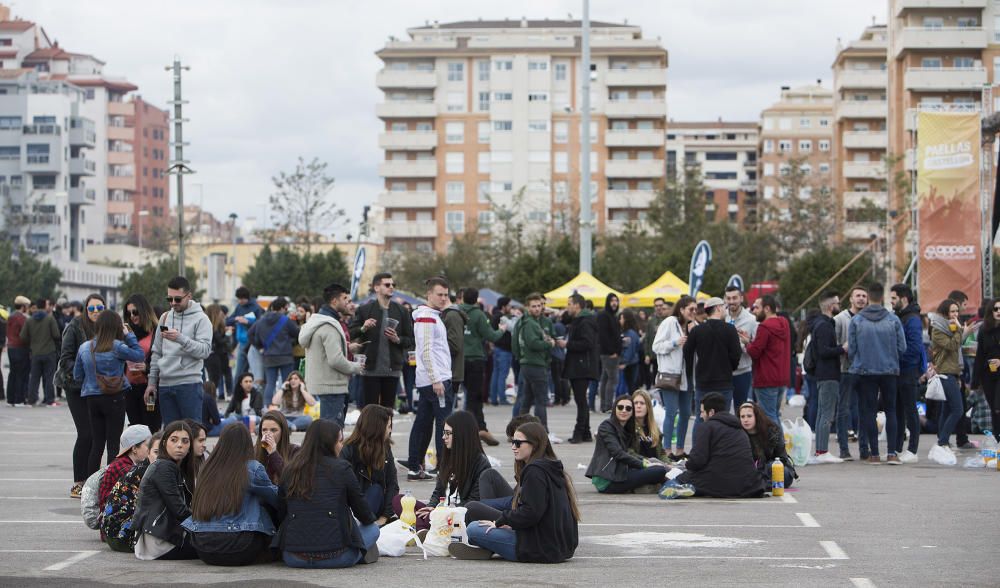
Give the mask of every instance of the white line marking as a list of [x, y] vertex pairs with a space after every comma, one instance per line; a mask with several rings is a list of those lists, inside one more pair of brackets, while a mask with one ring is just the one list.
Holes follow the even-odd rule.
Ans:
[[34, 497], [12, 496], [0, 496], [0, 500], [47, 500], [51, 501], [62, 500], [75, 500], [67, 496], [65, 497]]
[[41, 520], [1, 520], [0, 524], [81, 524], [85, 521], [79, 520], [53, 520], [49, 521]]
[[797, 499], [793, 496], [786, 494], [781, 497], [781, 502], [783, 503], [790, 504], [794, 504], [798, 503]]
[[620, 506], [624, 504], [631, 506], [650, 506], [664, 508], [664, 502], [670, 502], [670, 508], [680, 508], [684, 505], [725, 504], [739, 505], [744, 504], [755, 506], [760, 505], [780, 505], [799, 502], [792, 497], [786, 495], [787, 500], [749, 499], [728, 499], [694, 498], [681, 500], [663, 501], [650, 501], [648, 497], [644, 500], [627, 500], [583, 499], [577, 500], [578, 504], [589, 505], [611, 505]]
[[0, 553], [80, 553], [84, 550], [52, 550], [48, 549], [30, 550], [6, 549], [0, 549]]
[[753, 524], [655, 524], [641, 523], [637, 524], [631, 523], [578, 523], [578, 526], [609, 527], [634, 527], [657, 528], [801, 528], [820, 525], [769, 525], [763, 524], [759, 525]]
[[75, 436], [78, 434], [76, 432], [72, 432], [48, 431], [41, 430], [39, 431], [4, 431], [4, 435], [44, 435], [48, 436], [57, 435], [71, 435]]
[[54, 479], [32, 478], [9, 478], [5, 479], [0, 479], [0, 483], [9, 482], [51, 482], [72, 483], [72, 481], [67, 479]]
[[876, 588], [876, 586], [870, 579], [866, 578], [850, 578], [851, 583], [857, 588]]
[[819, 523], [816, 520], [811, 514], [807, 513], [795, 513], [802, 523], [804, 527], [820, 527]]
[[821, 546], [829, 555], [831, 559], [836, 559], [845, 560], [849, 559], [846, 553], [833, 541], [819, 541]]
[[710, 559], [753, 560], [776, 561], [828, 561], [838, 558], [822, 557], [783, 557], [761, 556], [736, 556], [714, 555], [647, 555], [625, 556], [574, 556], [573, 559], [629, 560], [644, 559]]
[[57, 571], [62, 570], [70, 566], [83, 560], [98, 554], [100, 551], [82, 551], [70, 557], [65, 560], [49, 566], [42, 571]]

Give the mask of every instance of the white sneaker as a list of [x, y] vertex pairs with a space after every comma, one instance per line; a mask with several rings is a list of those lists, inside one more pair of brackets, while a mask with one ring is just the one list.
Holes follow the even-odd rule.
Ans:
[[836, 464], [843, 463], [844, 460], [828, 452], [827, 453], [817, 454], [815, 457], [815, 463], [820, 464]]
[[907, 450], [903, 450], [899, 455], [899, 458], [901, 462], [905, 464], [914, 463], [918, 463], [918, 456], [915, 454]]
[[550, 433], [548, 437], [551, 444], [560, 444], [564, 441], [562, 439]]

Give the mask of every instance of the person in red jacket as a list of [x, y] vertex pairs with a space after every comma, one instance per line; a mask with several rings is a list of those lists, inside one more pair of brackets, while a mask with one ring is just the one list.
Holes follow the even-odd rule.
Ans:
[[780, 423], [779, 413], [781, 394], [789, 385], [790, 375], [788, 367], [791, 360], [791, 343], [789, 322], [777, 314], [779, 308], [774, 296], [766, 295], [755, 300], [751, 309], [759, 323], [755, 336], [751, 342], [748, 334], [741, 332], [740, 338], [752, 360], [753, 390], [756, 401], [773, 422]]

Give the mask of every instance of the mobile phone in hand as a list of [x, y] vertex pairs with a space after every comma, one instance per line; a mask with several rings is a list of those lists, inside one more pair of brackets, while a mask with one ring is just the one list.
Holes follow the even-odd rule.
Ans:
[[165, 325], [160, 325], [160, 327], [159, 327], [161, 332], [164, 332], [168, 330], [168, 327]]

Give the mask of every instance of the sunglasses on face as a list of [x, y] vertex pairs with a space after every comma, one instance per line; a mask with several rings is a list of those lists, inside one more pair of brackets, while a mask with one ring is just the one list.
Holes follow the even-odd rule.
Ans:
[[105, 310], [105, 306], [103, 305], [91, 305], [87, 307], [87, 311], [92, 313], [95, 312], [101, 312]]
[[632, 412], [633, 410], [633, 406], [631, 405], [617, 405], [615, 410], [627, 412]]
[[993, 312], [1000, 312], [1000, 307], [994, 307], [993, 310]]
[[518, 449], [524, 444], [526, 444], [531, 445], [530, 441], [521, 439], [512, 439], [510, 442], [512, 446]]
[[140, 316], [140, 314], [138, 310], [127, 310], [126, 312], [129, 316], [136, 317]]
[[394, 288], [396, 287], [395, 283], [383, 283], [382, 286], [388, 288]]
[[168, 304], [170, 303], [179, 304], [185, 300], [188, 295], [182, 296], [166, 296], [166, 300]]

